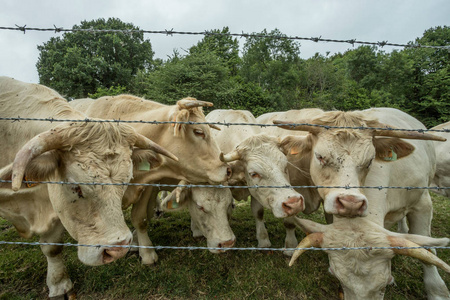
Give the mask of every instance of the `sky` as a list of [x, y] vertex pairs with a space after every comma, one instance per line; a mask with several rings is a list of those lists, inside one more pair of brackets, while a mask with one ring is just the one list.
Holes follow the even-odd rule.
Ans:
[[[150, 0], [69, 0], [0, 0], [0, 27], [9, 27], [22, 26], [44, 28], [60, 27], [69, 29], [83, 21], [114, 17], [145, 30], [203, 31], [228, 27], [231, 33], [260, 33], [265, 29], [269, 32], [277, 28], [286, 36], [317, 37], [332, 39], [354, 39], [371, 42], [387, 41], [391, 43], [405, 44], [422, 36], [425, 30], [438, 26], [450, 25], [450, 0], [379, 0], [375, 1], [363, 0], [300, 0], [278, 1], [270, 0], [166, 0], [162, 1]], [[0, 75], [12, 77], [27, 82], [38, 83], [39, 79], [36, 67], [39, 55], [37, 45], [42, 45], [54, 36], [62, 36], [62, 33], [30, 31], [25, 33], [18, 31], [0, 30]], [[145, 34], [143, 37], [150, 40], [156, 58], [166, 59], [176, 48], [181, 54], [202, 39], [204, 36], [182, 35]], [[322, 42], [300, 41], [301, 58], [307, 59], [317, 52], [321, 54], [342, 52], [357, 47], [346, 43], [342, 44]], [[391, 51], [398, 48], [385, 46], [384, 51]]]

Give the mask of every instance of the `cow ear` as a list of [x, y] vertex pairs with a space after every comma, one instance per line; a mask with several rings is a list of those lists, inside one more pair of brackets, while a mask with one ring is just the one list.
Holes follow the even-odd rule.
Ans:
[[162, 164], [163, 160], [162, 156], [157, 154], [153, 151], [152, 150], [137, 148], [133, 148], [133, 152], [131, 157], [133, 162], [134, 170], [145, 171], [159, 167]]
[[[31, 181], [45, 181], [49, 180], [50, 176], [54, 174], [59, 165], [60, 161], [60, 157], [56, 151], [50, 151], [45, 153], [38, 156], [30, 161], [26, 167], [24, 176], [24, 180]], [[12, 169], [13, 163], [5, 167], [0, 170], [0, 179], [5, 180], [12, 180]], [[11, 189], [12, 187], [10, 182], [5, 183], [0, 183], [0, 188], [6, 188]], [[32, 184], [22, 183], [20, 188], [30, 188], [35, 186], [38, 184]]]
[[405, 141], [398, 138], [373, 138], [373, 143], [375, 147], [376, 151], [376, 157], [378, 160], [387, 161], [387, 162], [396, 160], [407, 156], [411, 154], [416, 149], [413, 145]]
[[321, 224], [307, 219], [303, 219], [296, 217], [290, 218], [290, 222], [291, 221], [306, 234], [322, 232], [326, 232], [329, 225], [327, 225]]
[[[167, 196], [163, 199], [161, 199], [161, 209], [164, 211], [177, 211], [185, 207], [187, 204], [188, 197], [190, 197], [190, 189], [183, 187], [177, 187]], [[180, 182], [181, 185], [184, 182]]]
[[[174, 114], [172, 120], [176, 122], [188, 122], [189, 120], [190, 113], [189, 110], [185, 109], [181, 109]], [[186, 126], [186, 124], [173, 123], [172, 125], [174, 128], [174, 136], [183, 136]]]
[[279, 142], [279, 146], [282, 152], [286, 155], [296, 155], [296, 154], [309, 152], [311, 150], [312, 144], [309, 135], [305, 136], [298, 136], [290, 135], [285, 137]]

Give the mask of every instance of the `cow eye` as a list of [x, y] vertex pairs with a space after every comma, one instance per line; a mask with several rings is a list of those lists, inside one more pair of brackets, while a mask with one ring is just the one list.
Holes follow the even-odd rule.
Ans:
[[371, 158], [368, 164], [367, 163], [367, 167], [368, 169], [371, 165], [373, 161], [373, 157], [372, 160]]
[[317, 153], [315, 153], [315, 155], [317, 159], [320, 163], [320, 165], [324, 166], [326, 163], [325, 158], [321, 155]]
[[203, 138], [203, 139], [205, 138], [205, 134], [203, 130], [199, 129], [194, 129], [194, 133], [195, 135]]
[[249, 172], [250, 177], [254, 179], [261, 178], [261, 175], [256, 172]]
[[197, 204], [197, 208], [201, 211], [205, 213], [206, 213], [206, 211], [203, 206]]
[[71, 188], [73, 192], [73, 193], [77, 194], [79, 198], [84, 198], [83, 193], [80, 186], [79, 185], [75, 186], [71, 187]]

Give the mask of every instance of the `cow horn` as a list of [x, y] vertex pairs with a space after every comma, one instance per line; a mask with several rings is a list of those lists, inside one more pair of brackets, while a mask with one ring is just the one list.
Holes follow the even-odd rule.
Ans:
[[[416, 249], [393, 249], [394, 253], [408, 256], [412, 257], [417, 258], [426, 263], [433, 265], [442, 269], [446, 272], [450, 274], [450, 266], [443, 261], [431, 252], [423, 248], [418, 248]], [[391, 247], [420, 247], [419, 245], [409, 240], [400, 237], [388, 236], [388, 238]]]
[[220, 128], [214, 124], [208, 124], [210, 128], [220, 131], [221, 131], [221, 128]]
[[173, 154], [158, 144], [152, 141], [144, 136], [140, 134], [137, 134], [137, 138], [135, 144], [136, 147], [143, 149], [149, 149], [166, 156], [178, 162], [178, 158]]
[[238, 151], [237, 150], [233, 150], [233, 151], [224, 155], [222, 152], [220, 155], [220, 160], [223, 162], [230, 162], [235, 161], [240, 159], [240, 155]]
[[16, 155], [13, 165], [12, 176], [12, 187], [13, 191], [19, 190], [24, 176], [25, 170], [30, 161], [41, 154], [51, 150], [56, 149], [62, 146], [62, 140], [58, 131], [51, 129], [36, 136], [27, 142], [19, 151]]
[[[422, 133], [413, 131], [409, 131], [389, 130], [375, 130], [373, 134], [373, 136], [381, 136], [394, 137], [408, 139], [430, 140], [439, 141], [446, 141], [447, 139], [442, 137], [426, 133]], [[376, 127], [385, 128], [390, 128], [395, 129], [394, 127], [381, 123], [380, 123], [376, 125]]]
[[188, 109], [196, 107], [209, 107], [213, 106], [213, 103], [204, 101], [201, 101], [194, 98], [185, 98], [178, 101], [177, 100], [177, 104], [180, 108], [184, 109]]
[[[308, 235], [298, 244], [297, 248], [306, 248], [315, 247], [320, 248], [322, 244], [323, 240], [323, 235], [325, 235], [321, 232], [317, 232]], [[289, 263], [289, 266], [292, 266], [299, 256], [303, 254], [306, 250], [304, 249], [298, 249], [297, 251], [296, 249]]]
[[[311, 125], [304, 125], [307, 124], [311, 124], [311, 121], [305, 121], [305, 120], [297, 122], [284, 121], [280, 120], [273, 120], [273, 124], [275, 124], [279, 127], [284, 129], [300, 131], [307, 131], [311, 133], [316, 135], [320, 133], [322, 130], [320, 127]], [[298, 124], [300, 123], [303, 125], [287, 125], [290, 124]]]

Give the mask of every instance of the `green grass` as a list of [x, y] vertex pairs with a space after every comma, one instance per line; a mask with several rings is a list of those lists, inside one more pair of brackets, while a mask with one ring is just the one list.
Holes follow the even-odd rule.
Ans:
[[[99, 267], [90, 267], [83, 265], [77, 260], [75, 247], [67, 247], [64, 251], [65, 260], [69, 275], [74, 283], [79, 299], [338, 299], [339, 282], [328, 271], [328, 260], [325, 252], [317, 251], [304, 254], [293, 267], [288, 267], [289, 259], [280, 252], [242, 251], [231, 251], [218, 255], [205, 250], [158, 250], [159, 262], [155, 267], [142, 266], [137, 255], [131, 255], [112, 264]], [[2, 245], [0, 249], [0, 299], [46, 299], [48, 292], [45, 282], [46, 272], [46, 261], [38, 246]], [[206, 242], [202, 240], [198, 241], [191, 236], [189, 215], [187, 211], [172, 213], [165, 213], [162, 218], [152, 220], [149, 230], [154, 245], [193, 246], [206, 246]], [[397, 284], [387, 288], [385, 299], [425, 299], [421, 264], [412, 258], [395, 256], [392, 262], [392, 272]], [[257, 245], [253, 218], [250, 211], [249, 203], [239, 203], [233, 213], [231, 224], [237, 238], [237, 247], [253, 247]], [[433, 195], [435, 210], [432, 231], [434, 237], [450, 237], [450, 199]], [[283, 247], [285, 232], [281, 221], [266, 212], [266, 224], [274, 247]], [[30, 241], [20, 238], [13, 227], [1, 218], [0, 223], [0, 241]], [[450, 250], [442, 250], [437, 253], [445, 261], [450, 263]], [[323, 223], [323, 215], [319, 212], [305, 217]], [[450, 288], [450, 275], [440, 271], [441, 275]], [[304, 235], [298, 230], [297, 235], [300, 240]], [[75, 242], [68, 237], [67, 242]]]

